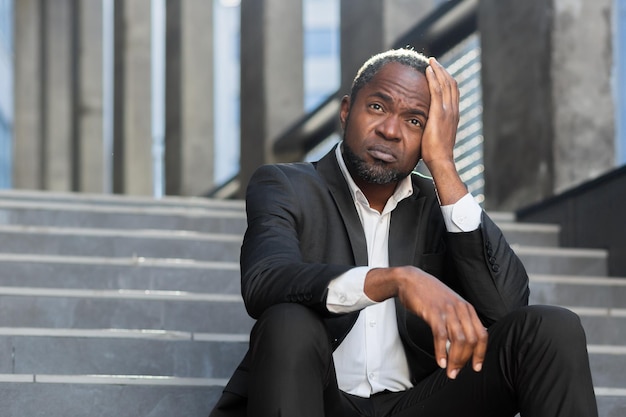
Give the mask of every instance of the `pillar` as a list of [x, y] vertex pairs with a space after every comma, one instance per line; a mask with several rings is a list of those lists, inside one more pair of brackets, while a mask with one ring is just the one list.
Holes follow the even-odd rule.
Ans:
[[43, 185], [43, 142], [42, 138], [43, 130], [42, 80], [42, 60], [43, 56], [42, 9], [41, 0], [21, 0], [14, 3], [15, 18], [14, 79], [15, 84], [14, 91], [15, 109], [14, 122], [13, 187], [20, 189], [41, 189]]
[[249, 178], [254, 170], [262, 164], [276, 161], [271, 149], [275, 138], [299, 118], [303, 113], [304, 106], [303, 89], [303, 25], [301, 1], [266, 0], [243, 0], [241, 4], [241, 165], [240, 177], [241, 190], [244, 191]]
[[342, 92], [348, 94], [353, 79], [361, 65], [373, 55], [390, 48], [398, 38], [413, 27], [437, 7], [436, 1], [432, 0], [341, 0], [341, 78]]
[[588, 180], [599, 176], [615, 167], [616, 159], [614, 96], [612, 86], [613, 53], [612, 30], [613, 0], [597, 0], [592, 2], [565, 0], [554, 0], [554, 15], [550, 78], [553, 82], [552, 90], [554, 107], [555, 193], [559, 193]]
[[103, 115], [103, 23], [102, 10], [103, 6], [101, 0], [78, 0], [77, 5], [78, 22], [77, 33], [77, 72], [76, 81], [78, 85], [77, 95], [78, 107], [76, 114], [77, 141], [76, 145], [77, 161], [77, 190], [90, 193], [100, 193], [105, 192], [104, 187], [105, 181], [104, 172]]
[[213, 137], [214, 128], [213, 121], [213, 3], [202, 0], [168, 0], [166, 4], [166, 30], [165, 147], [165, 193], [172, 195], [201, 195], [213, 187], [214, 154]]
[[113, 190], [117, 193], [137, 195], [151, 195], [153, 190], [151, 112], [151, 0], [116, 0], [115, 5], [115, 46], [114, 127]]
[[73, 191], [74, 144], [75, 134], [73, 122], [75, 109], [74, 99], [75, 85], [73, 38], [75, 21], [72, 0], [48, 0], [41, 2], [43, 9], [43, 28], [44, 34], [43, 47], [44, 53], [42, 70], [43, 84], [43, 171], [44, 189], [54, 191]]
[[549, 2], [538, 0], [519, 1], [481, 0], [478, 17], [482, 48], [483, 114], [486, 208], [498, 210], [512, 210], [541, 200], [614, 167], [614, 148], [613, 109], [611, 89], [611, 0], [588, 2], [569, 0], [556, 0]]

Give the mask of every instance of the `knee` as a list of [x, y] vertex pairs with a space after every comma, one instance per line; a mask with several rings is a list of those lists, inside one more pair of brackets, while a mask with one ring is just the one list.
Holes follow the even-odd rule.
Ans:
[[524, 309], [525, 318], [525, 322], [530, 325], [536, 339], [543, 340], [548, 340], [553, 344], [565, 347], [571, 347], [579, 343], [586, 347], [586, 340], [585, 333], [578, 315], [568, 309], [556, 306], [529, 306]]
[[332, 351], [329, 338], [323, 321], [319, 315], [310, 309], [298, 304], [285, 303], [276, 305], [266, 310], [256, 323], [252, 331], [250, 342], [253, 354], [262, 354], [265, 358], [273, 357], [281, 361], [287, 361], [291, 358], [298, 360], [329, 357], [332, 355]]

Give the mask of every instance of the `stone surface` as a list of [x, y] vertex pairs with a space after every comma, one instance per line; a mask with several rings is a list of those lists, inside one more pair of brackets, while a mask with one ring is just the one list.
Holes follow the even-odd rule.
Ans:
[[2, 286], [79, 289], [83, 288], [98, 289], [114, 289], [176, 291], [204, 293], [239, 294], [240, 290], [239, 264], [235, 262], [228, 263], [208, 262], [162, 262], [157, 259], [105, 258], [75, 257], [77, 258], [34, 255], [18, 256], [11, 254], [0, 256], [0, 281]]
[[551, 2], [532, 0], [522, 2], [490, 0], [481, 0], [479, 4], [479, 27], [482, 51], [483, 117], [486, 208], [511, 210], [537, 202], [609, 170], [615, 166], [614, 109], [611, 86], [612, 51], [611, 38], [612, 0], [589, 2], [579, 0], [558, 0]]
[[6, 404], [3, 408], [3, 415], [7, 417], [59, 417], [63, 416], [82, 417], [118, 417], [122, 416], [145, 417], [206, 417], [222, 390], [222, 387], [212, 386], [207, 387], [145, 386], [78, 384], [18, 383], [0, 383], [0, 396], [6, 399]]
[[[247, 350], [247, 342], [175, 340], [164, 340], [144, 338], [71, 337], [29, 336], [0, 336], [0, 373], [31, 374], [99, 375], [141, 375], [187, 377], [196, 378], [229, 378]], [[6, 365], [12, 365], [8, 370]]]
[[249, 179], [254, 171], [262, 164], [275, 161], [271, 148], [275, 139], [296, 121], [304, 112], [303, 40], [302, 2], [285, 2], [281, 0], [258, 0], [256, 1], [243, 1], [241, 5], [241, 97], [246, 97], [241, 102], [241, 170], [239, 175], [241, 183], [240, 192], [242, 197]]
[[0, 226], [0, 244], [4, 253], [54, 254], [59, 255], [152, 258], [189, 259], [223, 261], [238, 261], [241, 242], [241, 235], [212, 234], [198, 233], [190, 231], [144, 230], [133, 233], [125, 229], [106, 229], [32, 227], [18, 228], [11, 226]]
[[175, 296], [162, 301], [156, 296], [139, 298], [126, 298], [123, 293], [111, 294], [109, 298], [103, 298], [68, 296], [3, 295], [0, 307], [0, 327], [66, 328], [87, 329], [125, 329], [175, 330], [191, 332], [220, 333], [247, 333], [251, 329], [253, 321], [246, 313], [242, 301], [215, 301], [205, 300], [191, 301]]

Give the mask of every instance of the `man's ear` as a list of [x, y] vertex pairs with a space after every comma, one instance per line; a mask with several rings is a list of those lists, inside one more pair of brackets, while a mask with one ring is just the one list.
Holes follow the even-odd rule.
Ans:
[[350, 100], [349, 96], [346, 95], [342, 97], [341, 103], [340, 114], [340, 118], [341, 126], [342, 130], [345, 130], [346, 120], [347, 120], [350, 109]]

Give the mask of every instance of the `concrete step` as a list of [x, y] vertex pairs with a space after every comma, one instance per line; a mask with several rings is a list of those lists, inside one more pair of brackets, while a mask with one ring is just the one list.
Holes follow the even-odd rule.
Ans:
[[523, 246], [512, 244], [511, 246], [521, 260], [529, 274], [541, 274], [591, 276], [607, 276], [607, 262], [608, 254], [606, 250], [588, 249], [554, 248], [555, 247], [535, 247]]
[[242, 236], [237, 234], [213, 234], [188, 231], [131, 230], [123, 229], [100, 229], [12, 226], [2, 225], [0, 229], [0, 246], [3, 253], [68, 255], [85, 256], [175, 258], [214, 261], [238, 261]]
[[[626, 309], [608, 308], [593, 308], [566, 306], [579, 315], [586, 334], [588, 343], [593, 344], [622, 346], [626, 346]], [[626, 388], [626, 380], [624, 380], [624, 388]]]
[[524, 246], [555, 247], [559, 245], [560, 226], [556, 225], [537, 224], [527, 223], [519, 223], [499, 222], [498, 225], [509, 243]]
[[[217, 334], [140, 330], [64, 329], [0, 328], [0, 374], [126, 375], [167, 376], [171, 377], [228, 379], [245, 354], [248, 344], [248, 336], [243, 334]], [[626, 345], [589, 345], [590, 363], [595, 386], [620, 387], [624, 382], [623, 376], [626, 369]]]
[[[75, 329], [142, 329], [213, 333], [233, 333], [248, 334], [254, 321], [247, 316], [241, 298], [235, 295], [125, 290], [83, 290], [0, 287], [0, 327], [70, 328]], [[626, 309], [620, 308], [568, 306], [561, 304], [580, 315], [590, 344], [626, 345]]]
[[600, 388], [596, 389], [599, 417], [621, 417], [626, 416], [626, 390], [620, 389]]
[[[10, 399], [3, 407], [2, 417], [44, 416], [49, 417], [93, 417], [117, 417], [121, 416], [144, 417], [206, 417], [221, 394], [223, 381], [185, 378], [151, 378], [89, 375], [85, 376], [61, 375], [20, 375], [0, 375], [0, 397]], [[609, 387], [597, 387], [596, 392], [600, 417], [622, 417], [626, 411], [626, 390]]]
[[149, 196], [137, 196], [110, 194], [98, 194], [63, 192], [18, 190], [8, 189], [0, 190], [0, 200], [9, 201], [35, 202], [40, 204], [57, 203], [82, 204], [88, 204], [96, 206], [103, 205], [108, 206], [113, 205], [129, 207], [188, 208], [204, 208], [243, 211], [246, 203], [242, 200], [230, 200], [212, 199], [200, 197], [187, 197], [167, 196], [160, 198], [156, 198]]
[[232, 233], [243, 234], [246, 226], [246, 218], [243, 210], [206, 207], [181, 207], [102, 205], [75, 203], [67, 203], [24, 201], [5, 200], [0, 199], [0, 224], [14, 225], [124, 229], [154, 229], [187, 230], [210, 233]]
[[[141, 205], [128, 205], [105, 203], [95, 204], [78, 197], [71, 201], [47, 201], [43, 205], [41, 201], [12, 199], [4, 200], [0, 192], [0, 224], [12, 225], [62, 227], [107, 228], [116, 229], [154, 229], [187, 230], [209, 233], [244, 233], [246, 225], [245, 213], [241, 208], [229, 209], [215, 205], [207, 206], [194, 205], [190, 207]], [[509, 242], [522, 245], [551, 246], [558, 245], [560, 227], [555, 225], [523, 223], [514, 223], [510, 213], [495, 213], [491, 214], [499, 224]]]
[[530, 301], [534, 304], [548, 304], [593, 307], [626, 308], [626, 279], [621, 278], [566, 276], [530, 274], [530, 286], [531, 292]]
[[626, 369], [626, 345], [588, 345], [588, 349], [594, 386], [607, 387], [617, 387], [626, 388], [624, 376]]
[[161, 290], [208, 293], [240, 294], [239, 262], [219, 262], [171, 259], [124, 257], [87, 257], [46, 255], [10, 254], [0, 253], [0, 286], [82, 289], [114, 289]]
[[514, 212], [494, 211], [488, 211], [487, 213], [492, 220], [498, 224], [509, 223], [513, 223], [516, 221], [516, 217]]
[[97, 329], [62, 329], [0, 328], [0, 374], [52, 374], [85, 375], [97, 374], [106, 375], [134, 375], [169, 376], [193, 378], [229, 378], [245, 354], [248, 346], [248, 336], [243, 334], [217, 334], [168, 331]]
[[10, 287], [0, 287], [0, 327], [55, 328], [90, 329], [142, 329], [213, 333], [249, 333], [254, 321], [247, 315], [240, 295], [187, 293], [175, 291], [168, 292], [132, 290], [82, 290]]
[[2, 410], [3, 417], [152, 417], [206, 417], [219, 397], [223, 388], [220, 381], [173, 378], [131, 378], [99, 376], [32, 375], [0, 375], [0, 398], [4, 398]]

